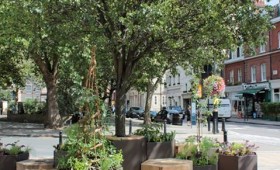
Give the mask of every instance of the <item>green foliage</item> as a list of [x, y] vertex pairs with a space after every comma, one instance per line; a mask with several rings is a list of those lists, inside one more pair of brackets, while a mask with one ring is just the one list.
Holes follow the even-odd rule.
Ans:
[[192, 137], [187, 138], [185, 142], [186, 142], [182, 151], [177, 154], [176, 157], [182, 159], [192, 160], [194, 166], [214, 165], [217, 164], [218, 158], [218, 154], [216, 151], [219, 145], [218, 144], [214, 139], [207, 137], [205, 137], [201, 138], [201, 142], [200, 143], [196, 143], [196, 137], [194, 136], [190, 136]]
[[[6, 144], [4, 148], [1, 147], [0, 150], [3, 150], [4, 152], [4, 154], [11, 155], [17, 155], [21, 153], [30, 152], [30, 148], [23, 145], [18, 145], [18, 142], [20, 141], [16, 141], [16, 142], [10, 144]], [[1, 145], [3, 145], [2, 142]]]
[[275, 115], [280, 114], [280, 103], [276, 102], [264, 102], [259, 105], [261, 105], [261, 109], [264, 114], [267, 115]]
[[230, 143], [221, 143], [220, 146], [219, 151], [218, 149], [219, 154], [231, 156], [240, 156], [249, 155], [253, 155], [257, 154], [255, 152], [258, 147], [254, 144], [250, 144], [248, 140], [247, 140], [243, 143], [234, 142]]
[[24, 105], [23, 103], [25, 113], [30, 114], [34, 114], [43, 113], [45, 106], [46, 108], [46, 103], [42, 102], [40, 102], [36, 99], [27, 99], [26, 101], [25, 99]]
[[[106, 114], [107, 112], [104, 105], [97, 96], [93, 95], [93, 92], [89, 90], [85, 90], [81, 92], [81, 96], [75, 105], [82, 110], [85, 109], [85, 117], [76, 124], [71, 126], [64, 131], [67, 135], [67, 139], [65, 143], [61, 146], [56, 147], [56, 149], [66, 151], [66, 156], [59, 159], [58, 164], [58, 169], [87, 170], [94, 167], [99, 168], [103, 170], [109, 170], [121, 167], [123, 159], [121, 151], [117, 151], [116, 149], [105, 136], [106, 124]], [[101, 122], [97, 119], [96, 114], [100, 111], [101, 118]], [[101, 124], [103, 126], [98, 126]]]
[[175, 131], [169, 132], [165, 134], [161, 131], [163, 126], [162, 124], [156, 123], [152, 123], [150, 124], [144, 125], [141, 129], [137, 129], [134, 133], [134, 135], [139, 135], [144, 136], [146, 137], [148, 142], [161, 142], [170, 141], [174, 140], [175, 136]]

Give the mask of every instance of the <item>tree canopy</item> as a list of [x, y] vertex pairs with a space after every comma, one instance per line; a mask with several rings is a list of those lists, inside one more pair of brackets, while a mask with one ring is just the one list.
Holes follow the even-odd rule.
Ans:
[[[126, 93], [141, 77], [141, 70], [147, 70], [147, 73], [154, 73], [159, 74], [161, 70], [153, 66], [161, 67], [165, 65], [170, 68], [173, 63], [196, 66], [223, 61], [226, 55], [225, 50], [232, 48], [242, 43], [253, 44], [263, 41], [265, 33], [271, 26], [268, 15], [267, 8], [258, 8], [249, 0], [236, 1], [230, 0], [204, 0], [188, 1], [166, 0], [141, 1], [123, 0], [57, 0], [53, 1], [17, 0], [2, 0], [0, 8], [1, 42], [4, 46], [11, 45], [16, 50], [20, 49], [24, 56], [32, 58], [41, 72], [48, 89], [49, 115], [49, 121], [55, 124], [58, 115], [57, 106], [56, 87], [60, 69], [59, 65], [63, 58], [67, 60], [72, 56], [77, 59], [82, 57], [86, 60], [89, 56], [88, 51], [93, 45], [97, 45], [97, 53], [107, 58], [97, 58], [97, 63], [107, 60], [106, 64], [114, 65], [108, 69], [110, 80], [116, 80], [116, 136], [125, 136], [125, 111]], [[99, 68], [104, 75], [104, 68]], [[16, 46], [17, 42], [21, 46]]]

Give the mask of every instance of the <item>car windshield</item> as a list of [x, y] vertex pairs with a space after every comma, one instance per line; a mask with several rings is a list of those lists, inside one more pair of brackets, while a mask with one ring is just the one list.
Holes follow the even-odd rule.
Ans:
[[179, 106], [170, 106], [170, 109], [173, 110], [182, 111], [182, 108]]
[[139, 107], [133, 107], [130, 109], [137, 110], [143, 110]]

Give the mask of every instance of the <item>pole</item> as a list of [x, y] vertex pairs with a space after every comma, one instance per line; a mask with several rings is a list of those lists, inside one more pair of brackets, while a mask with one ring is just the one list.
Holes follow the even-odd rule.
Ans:
[[167, 122], [165, 118], [164, 123], [164, 134], [166, 134], [166, 122]]
[[224, 143], [227, 143], [228, 142], [227, 135], [227, 131], [225, 129], [223, 132]]
[[222, 118], [222, 131], [225, 131], [225, 118]]
[[132, 133], [132, 120], [130, 118], [129, 125], [129, 135], [133, 134]]
[[218, 111], [213, 111], [213, 132], [212, 130], [213, 134], [219, 133], [218, 130]]
[[[211, 130], [210, 123], [211, 119], [209, 115], [207, 118], [208, 130], [209, 132]], [[209, 101], [209, 97], [207, 100], [207, 106], [208, 112], [210, 110], [209, 106], [210, 102]]]
[[62, 140], [62, 131], [60, 131], [59, 134], [59, 147], [61, 147], [63, 143]]

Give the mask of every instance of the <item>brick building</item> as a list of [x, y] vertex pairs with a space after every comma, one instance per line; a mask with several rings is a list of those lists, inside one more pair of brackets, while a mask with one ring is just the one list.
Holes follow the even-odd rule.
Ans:
[[255, 107], [256, 103], [265, 102], [280, 102], [280, 4], [274, 6], [275, 12], [271, 22], [276, 27], [269, 31], [268, 36], [267, 42], [259, 45], [255, 50], [255, 55], [244, 55], [243, 49], [242, 45], [235, 50], [229, 52], [229, 59], [225, 61], [224, 76], [225, 81], [227, 86], [225, 91], [228, 98], [231, 100], [233, 108], [233, 113], [237, 113], [239, 111], [248, 115], [252, 115], [253, 113], [257, 111]]

